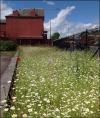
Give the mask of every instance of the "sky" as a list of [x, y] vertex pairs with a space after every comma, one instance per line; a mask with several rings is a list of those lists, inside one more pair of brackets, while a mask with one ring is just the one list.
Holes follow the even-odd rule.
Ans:
[[6, 15], [11, 14], [13, 10], [17, 9], [30, 8], [44, 8], [45, 12], [45, 16], [44, 27], [48, 32], [48, 36], [49, 38], [50, 28], [50, 20], [51, 22], [51, 33], [58, 32], [60, 33], [61, 37], [64, 37], [73, 34], [83, 31], [87, 29], [94, 28], [98, 26], [99, 26], [99, 0], [2, 0], [1, 3], [1, 19], [4, 19]]

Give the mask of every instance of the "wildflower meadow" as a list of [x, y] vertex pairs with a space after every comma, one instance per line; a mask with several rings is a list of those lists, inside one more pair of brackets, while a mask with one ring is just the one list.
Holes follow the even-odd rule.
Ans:
[[91, 58], [92, 55], [91, 52], [85, 51], [75, 51], [71, 52], [69, 51], [63, 50], [53, 47], [26, 47], [22, 46], [24, 47], [20, 47], [20, 61], [18, 61], [18, 63], [16, 71], [16, 77], [14, 83], [12, 99], [12, 103], [11, 106], [7, 105], [5, 106], [7, 106], [4, 110], [4, 118], [71, 118], [82, 118], [80, 117], [87, 118], [99, 118], [99, 84], [99, 59], [96, 57], [92, 59]]

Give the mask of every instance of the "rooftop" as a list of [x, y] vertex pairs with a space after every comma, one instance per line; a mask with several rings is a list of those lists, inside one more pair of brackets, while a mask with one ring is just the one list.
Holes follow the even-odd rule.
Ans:
[[35, 9], [19, 9], [18, 11], [21, 16], [30, 16], [31, 11], [34, 10], [36, 14], [36, 15], [40, 16], [44, 16], [44, 9], [37, 9], [33, 8]]
[[[42, 16], [43, 17], [44, 16], [44, 9], [40, 8], [39, 9], [31, 8], [31, 9], [19, 9], [19, 10], [14, 10], [13, 13], [7, 16], [33, 16], [32, 14], [35, 14], [35, 16]], [[33, 13], [31, 14], [31, 13]]]

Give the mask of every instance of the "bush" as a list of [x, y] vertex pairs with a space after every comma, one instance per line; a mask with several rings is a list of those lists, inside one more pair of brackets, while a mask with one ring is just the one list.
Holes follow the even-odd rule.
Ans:
[[15, 51], [17, 48], [17, 44], [15, 42], [11, 41], [0, 41], [0, 51]]

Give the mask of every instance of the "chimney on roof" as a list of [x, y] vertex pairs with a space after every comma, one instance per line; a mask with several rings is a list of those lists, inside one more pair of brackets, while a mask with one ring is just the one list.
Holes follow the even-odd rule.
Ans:
[[35, 9], [32, 9], [30, 13], [31, 16], [36, 16], [36, 14]]
[[20, 15], [18, 11], [19, 10], [14, 10], [13, 12], [13, 16], [19, 16]]

